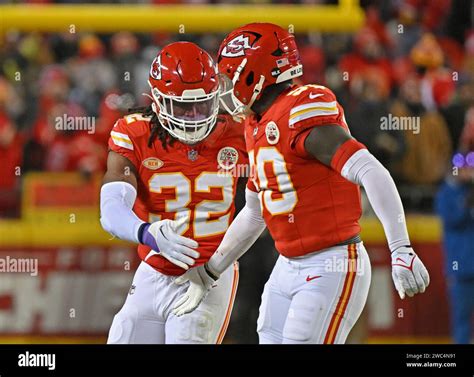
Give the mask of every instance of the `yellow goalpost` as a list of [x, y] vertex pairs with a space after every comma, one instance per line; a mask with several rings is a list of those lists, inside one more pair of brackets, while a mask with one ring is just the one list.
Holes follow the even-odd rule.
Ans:
[[44, 5], [30, 4], [0, 5], [0, 34], [9, 31], [34, 32], [81, 32], [85, 31], [104, 32], [130, 31], [135, 32], [152, 32], [159, 31], [184, 33], [226, 32], [238, 26], [251, 22], [270, 22], [278, 24], [296, 33], [312, 31], [329, 32], [352, 32], [360, 28], [364, 21], [364, 13], [357, 0], [340, 0], [338, 5], [234, 5], [189, 5], [95, 4], [50, 4]]

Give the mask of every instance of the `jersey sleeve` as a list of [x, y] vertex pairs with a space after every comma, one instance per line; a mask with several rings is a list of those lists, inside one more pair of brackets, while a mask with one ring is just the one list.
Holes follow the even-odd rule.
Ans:
[[125, 157], [129, 160], [134, 164], [137, 169], [139, 165], [138, 160], [136, 153], [136, 146], [128, 130], [127, 123], [124, 118], [120, 118], [115, 124], [113, 128], [110, 133], [108, 144], [109, 149]]
[[299, 88], [300, 92], [291, 107], [289, 113], [288, 125], [291, 131], [289, 140], [291, 149], [298, 155], [302, 157], [309, 157], [305, 149], [304, 144], [305, 139], [314, 127], [325, 125], [333, 125], [340, 126], [347, 129], [344, 117], [344, 112], [342, 107], [337, 101], [336, 97], [332, 91], [324, 86], [316, 85], [307, 85], [309, 86]]

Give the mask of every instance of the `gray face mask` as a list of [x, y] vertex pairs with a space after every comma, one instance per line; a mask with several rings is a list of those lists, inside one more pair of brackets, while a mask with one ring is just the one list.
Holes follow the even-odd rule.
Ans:
[[247, 115], [251, 114], [250, 108], [242, 103], [237, 99], [233, 93], [233, 84], [229, 77], [223, 74], [219, 74], [219, 96], [220, 108], [233, 117], [235, 121], [241, 122]]
[[193, 144], [201, 141], [208, 136], [216, 124], [219, 107], [219, 94], [218, 90], [207, 95], [203, 89], [185, 90], [181, 96], [173, 96], [160, 93], [156, 88], [152, 88], [153, 108], [163, 128], [167, 131], [174, 137], [184, 143]]

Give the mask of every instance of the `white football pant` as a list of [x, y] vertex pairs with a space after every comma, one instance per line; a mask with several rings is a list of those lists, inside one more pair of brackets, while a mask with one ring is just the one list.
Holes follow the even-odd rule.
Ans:
[[296, 343], [319, 344], [345, 343], [347, 336], [361, 314], [367, 299], [371, 277], [371, 269], [369, 257], [362, 243], [333, 247], [301, 257], [289, 258], [280, 255], [263, 292], [257, 327], [260, 344], [292, 344]]
[[227, 329], [237, 289], [239, 272], [237, 263], [229, 267], [220, 277], [215, 286], [213, 286], [195, 311], [178, 317], [171, 313], [175, 303], [188, 288], [189, 282], [179, 286], [174, 283], [175, 276], [165, 275], [157, 271], [146, 263], [142, 261], [136, 272], [124, 306], [115, 316], [110, 329], [107, 344], [178, 344], [210, 344], [221, 343]]

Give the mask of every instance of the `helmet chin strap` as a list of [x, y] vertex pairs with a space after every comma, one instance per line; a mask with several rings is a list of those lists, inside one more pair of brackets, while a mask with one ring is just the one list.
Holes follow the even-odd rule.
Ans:
[[253, 94], [247, 106], [250, 108], [253, 104], [261, 92], [265, 79], [266, 78], [262, 75], [261, 74], [259, 82], [255, 85], [253, 92]]
[[[261, 92], [265, 80], [265, 76], [261, 75], [258, 83], [254, 87], [252, 96], [249, 102], [246, 106], [250, 108], [253, 104], [258, 96]], [[236, 84], [247, 63], [247, 58], [244, 58], [240, 64], [237, 68], [232, 80], [233, 86]]]
[[237, 68], [233, 78], [232, 81], [233, 85], [235, 86], [244, 68], [247, 63], [247, 58], [244, 58], [240, 64]]
[[242, 72], [244, 68], [247, 63], [247, 58], [244, 58], [240, 64], [237, 68], [232, 79], [232, 89], [221, 94], [223, 95], [230, 94], [234, 107], [233, 111], [221, 97], [219, 101], [226, 111], [232, 116], [234, 120], [240, 123], [242, 120], [242, 116], [240, 113], [245, 106], [244, 104], [240, 102], [233, 92], [235, 85], [239, 79]]
[[[251, 97], [249, 102], [246, 106], [249, 108], [251, 107], [261, 92], [265, 79], [266, 78], [262, 75], [261, 75], [258, 83], [254, 86], [252, 97]], [[239, 79], [241, 74], [243, 71], [247, 63], [247, 58], [244, 58], [240, 64], [237, 68], [232, 80], [233, 85], [235, 88], [235, 85]]]

